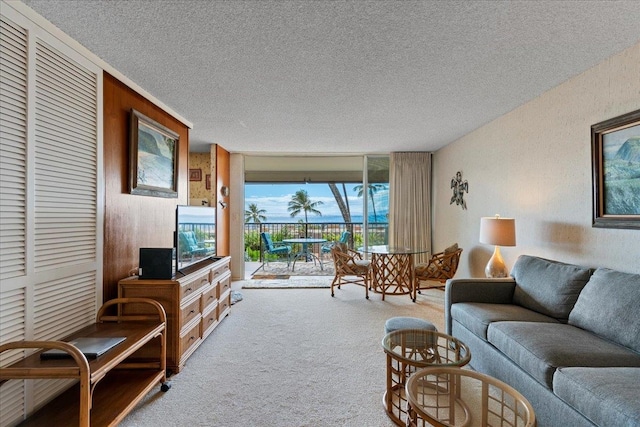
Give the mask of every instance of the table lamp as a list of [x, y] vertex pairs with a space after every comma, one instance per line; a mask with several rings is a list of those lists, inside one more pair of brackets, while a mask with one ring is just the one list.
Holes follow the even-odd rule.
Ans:
[[485, 269], [485, 275], [489, 278], [498, 278], [507, 277], [509, 273], [500, 252], [500, 246], [515, 246], [516, 242], [515, 231], [515, 219], [511, 218], [501, 218], [498, 214], [493, 217], [482, 217], [480, 228], [480, 243], [495, 245], [494, 252]]

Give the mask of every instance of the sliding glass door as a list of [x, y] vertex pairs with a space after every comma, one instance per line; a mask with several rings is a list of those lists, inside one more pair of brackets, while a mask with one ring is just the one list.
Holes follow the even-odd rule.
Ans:
[[329, 242], [338, 240], [346, 230], [350, 233], [349, 246], [357, 250], [366, 245], [388, 245], [389, 181], [389, 155], [375, 156], [309, 156], [301, 157], [245, 156], [244, 185], [244, 261], [263, 264], [265, 254], [259, 233], [267, 232], [278, 241], [292, 237], [317, 238], [325, 239]]
[[365, 156], [364, 161], [363, 186], [367, 190], [363, 192], [363, 212], [364, 210], [363, 239], [365, 245], [384, 245], [388, 244], [388, 224], [389, 202], [389, 156]]

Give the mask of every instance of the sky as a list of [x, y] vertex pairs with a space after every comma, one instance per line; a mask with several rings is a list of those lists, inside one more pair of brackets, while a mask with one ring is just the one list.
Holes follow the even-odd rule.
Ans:
[[627, 139], [640, 136], [640, 125], [637, 125], [624, 129], [607, 133], [603, 135], [603, 143], [605, 151], [604, 155], [607, 158], [613, 158], [616, 154], [619, 149], [624, 143]]
[[[336, 201], [327, 184], [308, 183], [310, 184], [245, 184], [245, 211], [252, 202], [260, 209], [265, 210], [266, 222], [281, 222], [288, 221], [295, 222], [304, 218], [303, 214], [292, 219], [287, 209], [288, 204], [295, 192], [302, 190], [306, 190], [312, 202], [320, 201], [324, 203], [316, 208], [323, 213], [321, 218], [310, 213], [309, 222], [319, 222], [326, 218], [329, 221], [334, 221], [337, 216], [339, 222], [343, 220]], [[353, 189], [357, 184], [346, 184], [352, 220], [361, 219], [363, 213], [362, 198], [357, 196], [357, 192]], [[338, 184], [338, 188], [342, 193], [342, 184]], [[376, 206], [377, 210], [381, 208], [377, 202]], [[385, 203], [389, 204], [384, 197]]]

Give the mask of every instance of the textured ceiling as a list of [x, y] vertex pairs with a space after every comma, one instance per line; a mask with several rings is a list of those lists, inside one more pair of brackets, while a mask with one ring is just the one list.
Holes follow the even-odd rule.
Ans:
[[90, 1], [25, 0], [30, 7], [193, 124], [190, 140], [192, 151], [208, 151], [208, 144], [216, 143], [232, 152], [259, 153], [387, 153], [391, 151], [436, 150], [632, 45], [640, 41], [640, 7], [638, 1], [316, 1], [94, 0]]

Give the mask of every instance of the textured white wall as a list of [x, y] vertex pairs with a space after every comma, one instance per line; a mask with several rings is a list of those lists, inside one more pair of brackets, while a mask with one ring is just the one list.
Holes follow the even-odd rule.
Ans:
[[[592, 196], [590, 126], [601, 121], [640, 109], [640, 42], [520, 107], [434, 153], [433, 166], [434, 229], [432, 244], [435, 252], [457, 241], [464, 250], [461, 264], [456, 277], [481, 277], [494, 248], [478, 243], [480, 218], [498, 213], [502, 216], [516, 218], [517, 246], [502, 248], [502, 254], [509, 268], [522, 253], [593, 267], [606, 267], [640, 274], [640, 230], [625, 230], [592, 228]], [[451, 203], [450, 180], [461, 170], [463, 179], [469, 181], [469, 193], [464, 195], [468, 210]]]

